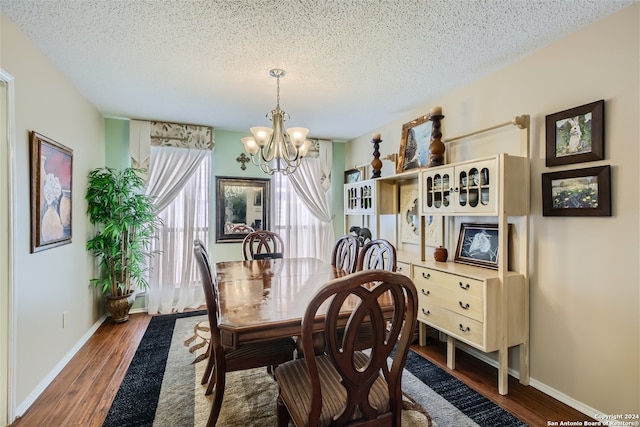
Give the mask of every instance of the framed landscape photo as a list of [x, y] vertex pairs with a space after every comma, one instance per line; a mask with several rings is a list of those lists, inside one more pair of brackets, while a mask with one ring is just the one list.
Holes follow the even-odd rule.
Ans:
[[499, 248], [499, 235], [498, 224], [486, 224], [462, 223], [461, 225], [457, 247], [454, 260], [455, 262], [485, 267], [493, 269], [498, 269]]
[[30, 200], [31, 214], [31, 253], [71, 243], [72, 233], [72, 173], [73, 151], [69, 148], [32, 130], [30, 137], [30, 184], [31, 196]]
[[432, 123], [429, 119], [431, 115], [427, 114], [409, 122], [404, 124], [402, 128], [402, 134], [396, 172], [400, 173], [410, 169], [421, 167], [427, 167], [429, 158], [429, 146], [431, 141]]
[[611, 216], [611, 190], [610, 165], [542, 174], [543, 216]]
[[595, 102], [546, 116], [546, 166], [554, 166], [600, 160], [604, 160], [604, 99]]

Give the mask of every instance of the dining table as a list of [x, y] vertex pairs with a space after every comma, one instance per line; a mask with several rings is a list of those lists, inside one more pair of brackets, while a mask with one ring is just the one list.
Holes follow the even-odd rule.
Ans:
[[[273, 259], [217, 262], [214, 267], [214, 278], [218, 296], [218, 324], [222, 345], [228, 348], [238, 348], [244, 344], [300, 335], [302, 318], [309, 303], [317, 291], [330, 281], [349, 274], [325, 261], [313, 258], [283, 258]], [[324, 331], [324, 320], [322, 306], [313, 329], [319, 332]], [[358, 302], [352, 300], [352, 307]], [[350, 307], [345, 306], [346, 313]]]

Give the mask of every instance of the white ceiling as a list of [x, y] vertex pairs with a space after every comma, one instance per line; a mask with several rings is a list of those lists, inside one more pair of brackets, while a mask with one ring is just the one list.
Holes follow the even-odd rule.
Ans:
[[351, 139], [393, 120], [455, 88], [478, 79], [550, 43], [638, 1], [630, 0], [199, 0], [0, 0], [0, 8], [104, 116], [144, 119], [207, 125], [222, 129], [247, 131], [250, 126], [269, 124], [264, 115], [276, 105], [276, 80], [267, 73], [272, 68], [283, 68], [288, 74], [281, 81], [281, 107], [292, 116], [286, 125], [309, 127], [313, 138]]

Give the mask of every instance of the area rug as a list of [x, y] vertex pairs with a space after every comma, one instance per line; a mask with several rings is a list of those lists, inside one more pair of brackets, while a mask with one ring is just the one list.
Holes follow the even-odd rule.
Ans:
[[[105, 427], [153, 426], [158, 427], [196, 427], [206, 425], [211, 402], [209, 397], [204, 396], [205, 387], [199, 384], [206, 362], [202, 362], [208, 331], [205, 317], [201, 311], [179, 315], [156, 316], [152, 319], [135, 355], [104, 423]], [[441, 369], [411, 351], [403, 375], [403, 392], [415, 400], [417, 406], [402, 413], [415, 418], [402, 423], [409, 426], [455, 426], [518, 427], [526, 425]], [[260, 427], [276, 425], [275, 406], [277, 386], [263, 367], [262, 369], [228, 373], [225, 397], [217, 425], [225, 427]], [[422, 414], [425, 409], [431, 421]]]

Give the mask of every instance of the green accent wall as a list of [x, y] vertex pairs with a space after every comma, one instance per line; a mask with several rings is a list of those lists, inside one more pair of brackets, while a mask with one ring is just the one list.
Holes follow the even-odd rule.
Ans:
[[121, 119], [105, 118], [105, 166], [107, 166], [119, 169], [125, 168], [130, 166], [129, 141], [129, 120]]

